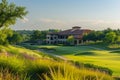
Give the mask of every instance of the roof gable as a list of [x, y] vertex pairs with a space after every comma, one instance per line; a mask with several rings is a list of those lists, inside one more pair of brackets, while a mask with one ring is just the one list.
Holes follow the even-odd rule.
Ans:
[[90, 32], [92, 30], [82, 29], [74, 29], [76, 30], [72, 29], [68, 29], [70, 30], [67, 30], [63, 31], [57, 33], [60, 35], [82, 35], [82, 34]]

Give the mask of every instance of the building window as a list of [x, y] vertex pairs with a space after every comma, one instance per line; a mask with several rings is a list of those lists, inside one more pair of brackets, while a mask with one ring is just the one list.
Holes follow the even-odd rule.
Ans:
[[74, 44], [77, 44], [77, 40], [74, 40]]
[[62, 39], [62, 36], [60, 36], [60, 39]]
[[58, 37], [59, 39], [59, 34]]
[[50, 43], [53, 44], [53, 42]]
[[51, 40], [53, 40], [53, 37], [51, 37]]
[[81, 40], [79, 40], [79, 43], [81, 43]]

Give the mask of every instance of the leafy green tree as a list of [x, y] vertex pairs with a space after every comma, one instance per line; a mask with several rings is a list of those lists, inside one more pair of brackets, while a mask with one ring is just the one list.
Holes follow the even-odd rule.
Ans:
[[115, 30], [114, 31], [118, 37], [119, 35], [120, 37], [120, 29]]
[[10, 43], [9, 42], [7, 39], [8, 35], [10, 38], [13, 34], [13, 31], [9, 28], [4, 28], [0, 30], [0, 44], [3, 45]]
[[93, 41], [97, 41], [97, 37], [98, 39], [97, 34], [95, 31], [92, 31], [92, 32], [88, 34], [83, 36], [83, 40], [85, 41], [88, 40]]
[[67, 42], [71, 45], [73, 45], [74, 41], [74, 36], [70, 35], [69, 37], [68, 35]]
[[120, 36], [117, 36], [116, 41], [118, 43], [120, 43]]
[[96, 40], [101, 41], [102, 41], [105, 36], [105, 34], [101, 31], [96, 31]]
[[41, 32], [39, 30], [35, 30], [31, 36], [31, 39], [32, 41], [39, 40], [41, 36]]
[[92, 31], [91, 33], [87, 34], [84, 35], [83, 38], [84, 41], [95, 41], [96, 42], [97, 41], [109, 43], [117, 43], [115, 42], [119, 43], [120, 41], [119, 37], [120, 35], [120, 30], [119, 29], [115, 30], [113, 30], [109, 28], [106, 29], [101, 31]]
[[16, 23], [16, 21], [19, 17], [21, 19], [28, 13], [25, 9], [25, 7], [17, 6], [13, 3], [8, 3], [7, 0], [2, 0], [2, 2], [0, 4], [0, 28], [5, 27], [7, 27]]
[[7, 38], [12, 36], [13, 31], [9, 28], [10, 25], [14, 25], [19, 17], [19, 19], [23, 19], [24, 16], [28, 13], [25, 9], [25, 7], [17, 6], [13, 3], [8, 3], [7, 0], [2, 0], [2, 2], [0, 4], [0, 44], [3, 44], [1, 45], [9, 43], [8, 39]]
[[7, 38], [10, 44], [18, 44], [23, 41], [23, 36], [20, 34], [16, 32], [13, 32], [13, 35], [8, 37], [9, 38]]
[[115, 43], [117, 35], [115, 34], [117, 33], [110, 31], [112, 32], [108, 32], [105, 36], [105, 40], [104, 38], [105, 42], [110, 43]]
[[45, 40], [46, 38], [46, 34], [47, 36], [48, 31], [41, 31], [41, 35], [40, 38], [41, 40]]
[[48, 32], [60, 32], [62, 30], [54, 29], [49, 29]]
[[106, 34], [113, 31], [111, 28], [106, 28], [108, 29], [103, 30], [104, 34]]

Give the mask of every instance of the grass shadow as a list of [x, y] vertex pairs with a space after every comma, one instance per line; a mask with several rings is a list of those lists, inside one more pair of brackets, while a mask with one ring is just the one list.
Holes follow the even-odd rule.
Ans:
[[112, 51], [109, 53], [119, 53], [120, 55], [120, 51]]
[[90, 56], [97, 55], [93, 52], [82, 52], [74, 54], [76, 56], [83, 55]]

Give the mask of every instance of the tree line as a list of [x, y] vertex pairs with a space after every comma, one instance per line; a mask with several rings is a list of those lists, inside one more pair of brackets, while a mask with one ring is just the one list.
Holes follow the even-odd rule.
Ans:
[[88, 34], [84, 34], [83, 39], [85, 41], [92, 41], [97, 42], [98, 41], [110, 44], [116, 43], [120, 43], [120, 29], [114, 30], [113, 30], [109, 28], [104, 30], [98, 31], [92, 31], [92, 32]]

